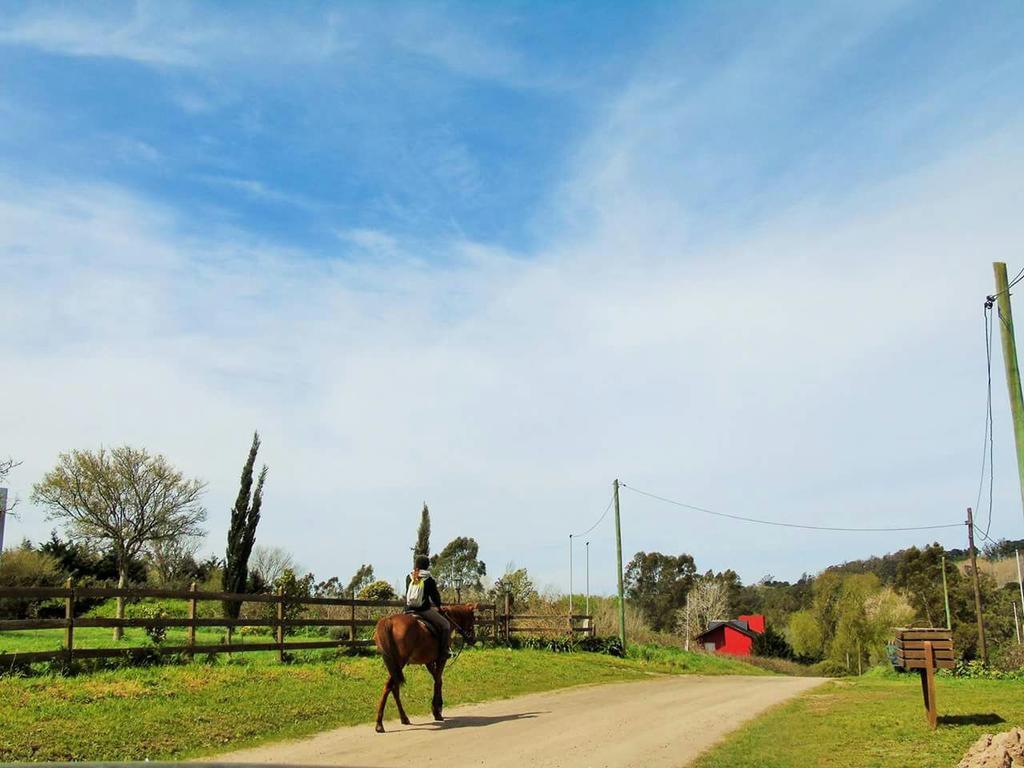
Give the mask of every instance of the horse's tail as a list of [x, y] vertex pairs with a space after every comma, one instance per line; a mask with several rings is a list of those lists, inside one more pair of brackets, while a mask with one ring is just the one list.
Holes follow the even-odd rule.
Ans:
[[393, 684], [396, 688], [405, 682], [402, 666], [398, 659], [398, 652], [393, 635], [391, 617], [380, 620], [377, 626], [375, 634], [376, 644], [380, 652]]

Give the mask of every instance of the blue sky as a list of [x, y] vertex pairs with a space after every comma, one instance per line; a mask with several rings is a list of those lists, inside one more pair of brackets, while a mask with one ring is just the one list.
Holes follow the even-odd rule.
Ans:
[[[397, 582], [420, 502], [434, 508], [436, 537], [474, 534], [493, 573], [513, 559], [552, 585], [566, 585], [565, 536], [597, 519], [613, 477], [683, 501], [739, 514], [832, 523], [956, 522], [976, 497], [984, 400], [981, 306], [996, 259], [1020, 266], [1024, 12], [1018, 3], [962, 4], [565, 3], [559, 4], [139, 3], [6, 3], [0, 23], [0, 313], [11, 332], [0, 342], [9, 394], [0, 412], [1, 452], [24, 460], [8, 482], [23, 499], [62, 449], [132, 442], [160, 451], [209, 483], [210, 549], [219, 549], [249, 430], [260, 427], [271, 472], [264, 542], [284, 545], [317, 574], [346, 576], [364, 561]], [[703, 567], [790, 578], [840, 560], [925, 542], [936, 536], [793, 536], [679, 513], [634, 497], [624, 534], [626, 550], [690, 551]], [[1024, 536], [998, 370], [994, 535]], [[611, 590], [610, 528], [594, 533], [595, 585]], [[51, 525], [25, 501], [11, 535], [45, 536]], [[958, 546], [960, 530], [938, 538]]]

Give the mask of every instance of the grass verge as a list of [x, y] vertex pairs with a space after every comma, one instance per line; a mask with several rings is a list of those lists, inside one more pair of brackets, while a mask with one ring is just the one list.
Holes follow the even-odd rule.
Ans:
[[[203, 663], [119, 669], [67, 677], [48, 675], [0, 678], [0, 761], [134, 760], [190, 757], [250, 746], [267, 741], [302, 736], [335, 727], [371, 722], [384, 677], [379, 658], [351, 657], [280, 665], [253, 654]], [[626, 659], [588, 653], [555, 653], [525, 650], [492, 649], [467, 651], [446, 676], [446, 706], [586, 684], [636, 680], [653, 673], [750, 674], [754, 668], [740, 662], [674, 650], [661, 654], [648, 650]], [[403, 701], [412, 716], [429, 712], [430, 679], [423, 667], [410, 668]]]
[[981, 734], [996, 732], [1024, 723], [1024, 698], [1020, 681], [938, 678], [936, 697], [941, 720], [935, 733], [926, 726], [919, 676], [891, 674], [833, 680], [771, 711], [736, 732], [695, 762], [694, 768], [723, 768], [755, 762], [761, 768], [888, 768], [892, 766], [914, 766], [918, 768], [948, 768], [957, 764], [963, 753]]

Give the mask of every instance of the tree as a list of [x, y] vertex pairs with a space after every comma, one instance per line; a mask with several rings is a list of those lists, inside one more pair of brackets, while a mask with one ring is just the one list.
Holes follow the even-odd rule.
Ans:
[[[203, 534], [201, 526], [207, 515], [199, 501], [206, 486], [198, 479], [189, 479], [172, 467], [162, 455], [151, 455], [145, 450], [125, 446], [106, 451], [74, 451], [61, 455], [57, 466], [33, 487], [32, 500], [48, 509], [48, 518], [63, 522], [68, 530], [84, 542], [109, 548], [116, 560], [121, 589], [127, 585], [129, 563], [139, 555], [147, 545]], [[117, 617], [124, 619], [124, 597], [117, 599]], [[119, 640], [123, 632], [119, 626], [114, 631], [114, 638]]]
[[764, 657], [790, 659], [794, 659], [794, 651], [783, 635], [775, 631], [771, 625], [766, 625], [764, 632], [755, 634], [752, 644], [752, 651], [754, 655]]
[[486, 565], [478, 559], [479, 546], [475, 539], [468, 537], [458, 537], [449, 542], [439, 555], [435, 555], [431, 562], [431, 570], [441, 588], [455, 590], [457, 603], [462, 601], [462, 589], [482, 589], [481, 577], [486, 574]]
[[497, 604], [503, 606], [504, 596], [508, 593], [510, 600], [510, 606], [526, 606], [537, 598], [537, 591], [526, 569], [524, 568], [515, 569], [513, 563], [509, 563], [504, 574], [496, 580], [490, 591], [490, 598]]
[[345, 591], [349, 596], [354, 597], [363, 589], [371, 583], [375, 581], [375, 576], [373, 566], [369, 564], [362, 564], [350, 580]]
[[249, 560], [249, 584], [253, 591], [263, 591], [274, 585], [287, 569], [297, 573], [300, 568], [291, 554], [281, 547], [273, 547], [258, 545], [253, 548]]
[[[242, 471], [239, 492], [231, 514], [222, 584], [224, 592], [244, 593], [248, 580], [248, 561], [254, 545], [256, 528], [260, 518], [264, 483], [267, 475], [267, 466], [263, 465], [253, 491], [253, 471], [260, 444], [259, 434], [255, 431], [247, 460]], [[242, 604], [237, 601], [223, 601], [225, 618], [238, 618]]]
[[627, 597], [639, 607], [649, 625], [656, 631], [671, 631], [674, 626], [677, 611], [683, 607], [687, 593], [694, 583], [695, 565], [693, 558], [687, 554], [676, 556], [665, 555], [659, 552], [641, 552], [637, 552], [626, 568], [624, 583]]
[[790, 615], [787, 630], [788, 639], [795, 653], [799, 656], [808, 660], [819, 661], [823, 656], [822, 648], [823, 642], [821, 628], [811, 610], [801, 610]]
[[387, 581], [381, 580], [377, 580], [365, 586], [358, 594], [358, 599], [365, 600], [393, 600], [397, 599], [397, 595], [391, 585]]
[[430, 516], [427, 504], [424, 502], [421, 514], [421, 519], [417, 533], [417, 540], [414, 549], [414, 556], [430, 556]]
[[729, 611], [728, 594], [728, 585], [726, 581], [710, 575], [706, 575], [697, 579], [687, 595], [686, 606], [677, 612], [677, 630], [684, 632], [688, 623], [690, 635], [689, 639], [694, 639], [706, 629], [711, 621], [726, 619]]
[[167, 587], [184, 584], [198, 577], [200, 568], [195, 558], [202, 540], [198, 537], [182, 537], [177, 539], [152, 542], [147, 549], [147, 559], [156, 580], [162, 586]]

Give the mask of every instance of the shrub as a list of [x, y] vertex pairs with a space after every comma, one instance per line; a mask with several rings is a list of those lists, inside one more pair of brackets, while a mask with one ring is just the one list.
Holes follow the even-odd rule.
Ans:
[[[144, 630], [147, 636], [154, 645], [158, 645], [162, 644], [166, 637], [167, 631], [167, 626], [145, 626]], [[150, 608], [143, 613], [143, 618], [156, 619], [163, 619], [168, 617], [166, 611], [160, 606], [154, 608]]]
[[[51, 556], [24, 545], [16, 549], [7, 550], [0, 554], [0, 585], [11, 587], [25, 587], [56, 586], [61, 582], [62, 576], [57, 560]], [[0, 617], [13, 618], [28, 618], [37, 616], [46, 601], [14, 600], [5, 600], [0, 603]]]
[[381, 580], [377, 580], [364, 587], [358, 594], [358, 599], [365, 600], [394, 600], [398, 597], [393, 588], [387, 581]]

